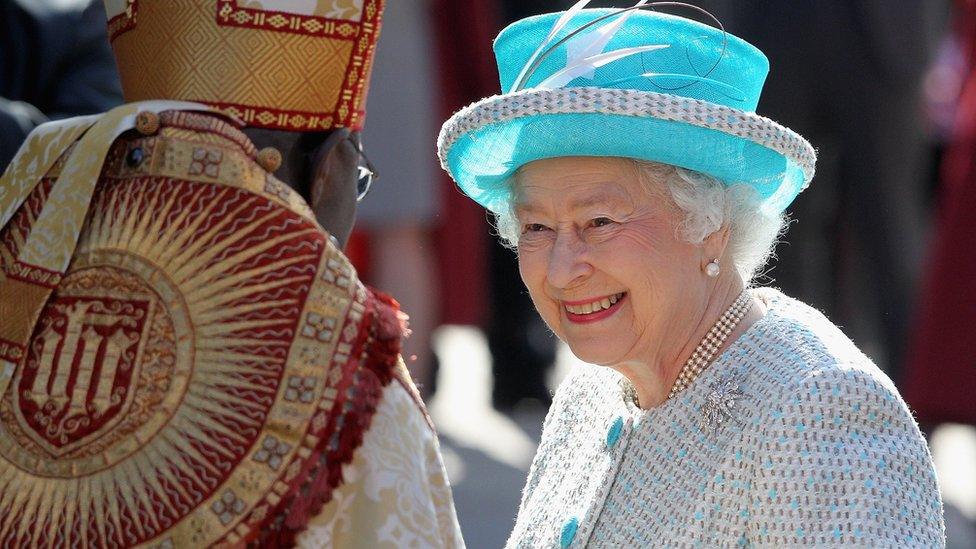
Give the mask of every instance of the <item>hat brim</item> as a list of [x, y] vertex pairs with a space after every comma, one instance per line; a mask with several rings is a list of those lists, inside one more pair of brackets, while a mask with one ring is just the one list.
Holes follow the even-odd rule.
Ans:
[[[762, 201], [762, 209], [780, 213], [812, 179], [816, 152], [802, 137], [768, 119], [755, 114], [677, 96], [630, 90], [595, 89], [589, 94], [579, 88], [555, 90], [533, 90], [485, 99], [457, 113], [443, 128], [439, 141], [441, 161], [464, 193], [492, 212], [504, 211], [510, 201], [508, 180], [520, 167], [535, 160], [571, 156], [625, 157], [674, 165], [711, 175], [726, 183], [744, 183], [754, 187]], [[648, 105], [648, 101], [663, 105], [662, 110]]]

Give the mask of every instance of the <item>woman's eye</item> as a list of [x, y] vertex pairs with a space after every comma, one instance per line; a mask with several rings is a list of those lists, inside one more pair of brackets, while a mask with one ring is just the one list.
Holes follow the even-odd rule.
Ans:
[[597, 217], [590, 222], [593, 227], [603, 227], [614, 224], [613, 220], [607, 217]]
[[545, 231], [549, 228], [544, 225], [536, 223], [531, 223], [523, 226], [523, 234], [530, 233], [535, 233]]

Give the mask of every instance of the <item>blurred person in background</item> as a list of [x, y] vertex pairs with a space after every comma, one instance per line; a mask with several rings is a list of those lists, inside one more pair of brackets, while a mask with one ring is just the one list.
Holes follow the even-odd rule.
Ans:
[[[519, 277], [517, 263], [511, 252], [496, 239], [491, 239], [489, 246], [489, 295], [486, 334], [491, 355], [493, 380], [492, 403], [500, 411], [511, 411], [522, 402], [540, 404], [547, 407], [551, 404], [551, 392], [547, 384], [547, 376], [556, 358], [557, 340], [536, 313]], [[505, 24], [533, 15], [561, 10], [569, 5], [568, 0], [501, 0], [501, 15]]]
[[101, 0], [0, 0], [0, 170], [4, 169], [33, 127], [49, 120], [105, 111], [122, 102], [121, 87], [106, 36], [104, 9]]
[[365, 196], [373, 176], [359, 139], [372, 60], [385, 2], [381, 0], [315, 2], [194, 0], [106, 0], [108, 26], [127, 103], [102, 114], [50, 122], [33, 129], [0, 182], [0, 546], [321, 547], [463, 547], [434, 428], [399, 354], [406, 321], [393, 299], [362, 284], [341, 249], [352, 228], [357, 202]]
[[430, 145], [435, 141], [439, 99], [434, 52], [435, 40], [431, 18], [432, 0], [414, 0], [409, 2], [391, 2], [384, 13], [384, 31], [380, 39], [369, 99], [370, 122], [363, 134], [379, 171], [383, 174], [383, 182], [357, 210], [358, 227], [368, 234], [368, 276], [371, 284], [396, 296], [401, 306], [411, 314], [411, 336], [405, 341], [403, 353], [409, 369], [425, 398], [429, 397], [436, 372], [436, 357], [431, 347], [431, 333], [438, 323], [441, 295], [436, 261], [438, 252], [432, 233], [441, 213], [440, 180], [435, 157], [430, 154]]
[[976, 233], [976, 94], [976, 0], [956, 0], [954, 28], [964, 57], [963, 81], [941, 168], [941, 184], [938, 199], [937, 227], [919, 306], [905, 381], [906, 398], [916, 412], [920, 421], [929, 428], [948, 421], [976, 426], [976, 346], [973, 328], [976, 324], [976, 255], [972, 238]]
[[799, 197], [788, 212], [794, 220], [783, 243], [776, 248], [777, 263], [767, 274], [781, 290], [818, 308], [844, 329], [894, 380], [899, 382], [926, 233], [927, 147], [920, 90], [923, 76], [936, 41], [945, 3], [920, 0], [810, 0], [796, 3], [771, 0], [704, 0], [697, 3], [713, 12], [730, 32], [746, 36], [769, 57], [775, 75], [764, 87], [761, 107], [765, 115], [809, 137], [818, 146], [818, 185]]
[[931, 547], [945, 545], [942, 509], [934, 469], [924, 440], [892, 381], [819, 311], [776, 290], [751, 288], [785, 225], [784, 210], [812, 179], [817, 156], [811, 144], [794, 132], [754, 112], [770, 65], [761, 51], [733, 35], [690, 19], [634, 9], [589, 11], [584, 0], [568, 12], [524, 19], [504, 29], [494, 43], [503, 92], [465, 107], [444, 124], [439, 139], [440, 160], [464, 193], [496, 215], [501, 238], [517, 249], [520, 274], [541, 317], [584, 363], [557, 390], [526, 485], [509, 547], [783, 546], [832, 545]]

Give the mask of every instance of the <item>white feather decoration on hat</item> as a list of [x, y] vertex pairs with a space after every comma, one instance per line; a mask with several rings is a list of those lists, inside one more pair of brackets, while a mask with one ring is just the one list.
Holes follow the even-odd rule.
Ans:
[[[550, 76], [536, 87], [546, 89], [556, 88], [564, 86], [574, 79], [583, 76], [592, 78], [596, 68], [629, 55], [669, 47], [665, 45], [645, 46], [634, 48], [625, 48], [604, 54], [603, 50], [631, 16], [643, 6], [647, 4], [649, 0], [640, 0], [630, 8], [620, 10], [612, 20], [581, 36], [573, 37], [571, 42], [567, 45], [567, 62], [565, 68]], [[523, 67], [509, 92], [517, 91], [538, 64], [541, 56], [546, 56], [549, 52], [545, 50], [550, 45], [557, 34], [568, 24], [570, 20], [586, 6], [590, 0], [581, 0], [560, 16], [546, 38], [535, 51]]]
[[580, 0], [564, 13], [557, 21], [546, 38], [529, 58], [516, 79], [513, 82], [512, 88], [508, 90], [508, 94], [517, 90], [529, 69], [534, 63], [538, 57], [563, 27], [580, 11], [592, 0]]
[[[567, 67], [575, 64], [583, 59], [602, 53], [610, 41], [622, 27], [625, 22], [642, 6], [646, 4], [648, 0], [640, 0], [637, 4], [611, 21], [581, 36], [575, 37], [567, 45]], [[593, 79], [593, 71], [588, 74], [577, 75]]]
[[565, 68], [555, 73], [536, 86], [537, 89], [550, 89], [563, 87], [574, 79], [616, 60], [635, 54], [667, 48], [669, 45], [648, 45], [615, 50], [576, 60]]

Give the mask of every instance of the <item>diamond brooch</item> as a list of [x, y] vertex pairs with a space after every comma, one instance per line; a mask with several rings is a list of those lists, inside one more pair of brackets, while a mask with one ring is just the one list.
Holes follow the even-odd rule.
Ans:
[[745, 396], [741, 390], [738, 381], [730, 377], [716, 382], [711, 385], [701, 410], [700, 426], [703, 431], [710, 432], [715, 432], [727, 422], [735, 419], [737, 401]]

